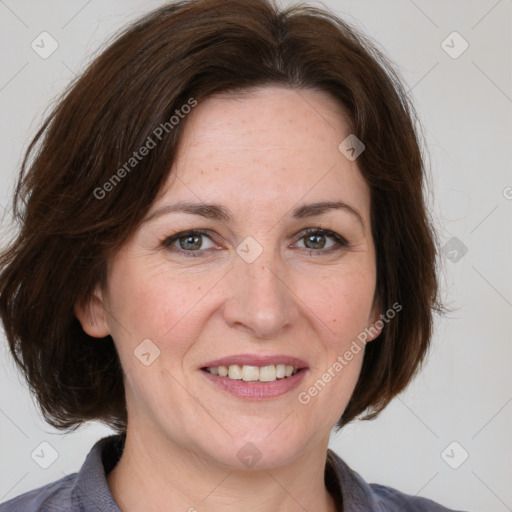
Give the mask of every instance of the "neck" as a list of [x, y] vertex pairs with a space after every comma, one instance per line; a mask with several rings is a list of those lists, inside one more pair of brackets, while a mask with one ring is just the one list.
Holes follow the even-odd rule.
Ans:
[[213, 460], [193, 452], [165, 438], [152, 435], [149, 443], [143, 431], [136, 428], [128, 428], [123, 454], [117, 465], [106, 477], [113, 496], [122, 512], [144, 511], [153, 512], [180, 510], [190, 512], [239, 511], [242, 503], [244, 511], [273, 512], [302, 512], [307, 509], [322, 512], [336, 512], [335, 503], [323, 484], [328, 440], [321, 446], [313, 447], [294, 460], [292, 464], [263, 469], [232, 469], [218, 464]]

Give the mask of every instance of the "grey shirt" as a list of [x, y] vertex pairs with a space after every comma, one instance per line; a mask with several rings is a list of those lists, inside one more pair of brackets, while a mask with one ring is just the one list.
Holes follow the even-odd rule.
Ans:
[[[23, 494], [0, 505], [0, 512], [121, 512], [110, 491], [106, 476], [116, 465], [121, 456], [125, 439], [125, 435], [115, 435], [101, 439], [93, 446], [79, 472], [71, 474], [59, 480]], [[458, 512], [446, 508], [428, 499], [404, 494], [392, 488], [376, 484], [368, 484], [358, 473], [354, 471], [332, 450], [328, 449], [326, 466], [324, 476], [326, 487], [335, 501], [339, 512]]]

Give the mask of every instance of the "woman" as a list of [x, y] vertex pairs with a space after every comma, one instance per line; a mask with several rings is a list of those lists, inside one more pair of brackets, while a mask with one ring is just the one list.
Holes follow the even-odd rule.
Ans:
[[163, 6], [131, 26], [95, 60], [61, 100], [30, 146], [15, 194], [14, 209], [23, 226], [19, 236], [3, 254], [0, 281], [0, 312], [11, 350], [50, 424], [65, 430], [96, 419], [114, 428], [119, 434], [97, 441], [79, 472], [4, 503], [0, 511], [84, 511], [233, 510], [284, 511], [449, 510], [429, 499], [410, 496], [388, 487], [367, 483], [328, 447], [329, 435], [363, 413], [372, 419], [409, 383], [425, 356], [432, 334], [432, 313], [446, 311], [437, 299], [436, 243], [422, 197], [423, 167], [413, 109], [392, 66], [361, 34], [328, 12], [308, 7], [280, 10], [268, 0], [195, 0]]

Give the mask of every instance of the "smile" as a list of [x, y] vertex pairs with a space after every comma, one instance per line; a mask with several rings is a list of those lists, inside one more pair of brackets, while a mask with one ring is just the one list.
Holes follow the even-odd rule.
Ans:
[[263, 382], [273, 382], [279, 379], [284, 379], [296, 374], [299, 370], [295, 366], [283, 364], [273, 364], [262, 366], [242, 365], [235, 364], [227, 366], [223, 365], [219, 366], [205, 368], [203, 369], [211, 374], [235, 380], [241, 380], [245, 382], [252, 382], [256, 381]]
[[293, 356], [270, 354], [262, 355], [250, 354], [238, 354], [206, 362], [199, 366], [199, 372], [209, 383], [222, 392], [246, 401], [257, 401], [276, 398], [287, 394], [297, 387], [309, 372], [308, 362]]

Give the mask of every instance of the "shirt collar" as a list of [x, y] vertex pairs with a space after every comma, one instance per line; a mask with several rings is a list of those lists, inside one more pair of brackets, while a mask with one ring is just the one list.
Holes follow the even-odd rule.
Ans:
[[370, 486], [357, 472], [353, 470], [332, 450], [328, 448], [325, 472], [325, 481], [326, 487], [333, 497], [338, 509], [344, 512], [360, 512], [370, 510], [377, 512], [381, 510], [380, 501]]
[[87, 456], [85, 461], [80, 470], [72, 490], [72, 502], [82, 503], [84, 501], [90, 500], [99, 511], [106, 512], [121, 512], [112, 495], [108, 484], [106, 476], [113, 468], [121, 457], [126, 437], [124, 433], [103, 438], [96, 442]]

